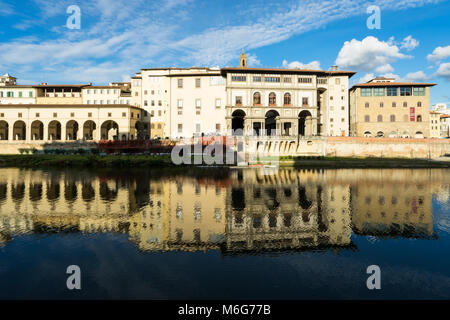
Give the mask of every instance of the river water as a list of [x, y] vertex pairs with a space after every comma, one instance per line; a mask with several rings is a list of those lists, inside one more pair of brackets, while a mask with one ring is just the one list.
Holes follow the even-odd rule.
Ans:
[[[450, 297], [450, 169], [365, 169], [317, 170], [281, 169], [275, 173], [259, 169], [210, 169], [78, 171], [74, 170], [29, 170], [11, 168], [0, 170], [0, 299], [423, 299], [441, 299]], [[81, 273], [81, 290], [68, 290], [66, 269], [72, 265], [80, 266]], [[369, 290], [366, 284], [369, 265], [379, 265], [381, 290]]]

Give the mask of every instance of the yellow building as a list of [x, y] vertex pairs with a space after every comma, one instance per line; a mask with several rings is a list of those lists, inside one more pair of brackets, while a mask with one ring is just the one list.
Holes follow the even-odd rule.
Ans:
[[395, 82], [393, 78], [376, 78], [366, 83], [354, 85], [350, 90], [350, 128], [351, 136], [363, 137], [418, 138], [427, 138], [431, 137], [430, 128], [430, 87], [436, 85], [431, 83], [417, 83]]
[[441, 113], [431, 111], [430, 114], [430, 138], [440, 138], [441, 136], [440, 123], [440, 119]]

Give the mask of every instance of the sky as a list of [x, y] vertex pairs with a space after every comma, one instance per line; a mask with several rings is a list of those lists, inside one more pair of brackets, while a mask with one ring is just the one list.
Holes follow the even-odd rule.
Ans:
[[[365, 82], [376, 76], [394, 77], [399, 81], [429, 82], [438, 84], [431, 90], [431, 103], [450, 103], [450, 0], [381, 0], [377, 1], [335, 0], [168, 0], [57, 0], [0, 0], [0, 74], [8, 73], [18, 78], [18, 84], [35, 84], [43, 82], [55, 84], [93, 83], [99, 85], [115, 81], [126, 81], [142, 68], [207, 66], [212, 67], [237, 66], [242, 49], [248, 54], [250, 67], [306, 68], [327, 70], [334, 64], [340, 69], [358, 72], [351, 80], [351, 84]], [[71, 18], [74, 13], [67, 8], [76, 5], [80, 10], [80, 29], [68, 28], [75, 20]], [[379, 6], [380, 28], [369, 28], [373, 23], [373, 11], [366, 11], [372, 5]]]

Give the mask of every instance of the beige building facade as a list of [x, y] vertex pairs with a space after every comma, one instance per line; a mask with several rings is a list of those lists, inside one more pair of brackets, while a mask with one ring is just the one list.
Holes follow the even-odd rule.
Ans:
[[350, 130], [351, 136], [360, 137], [413, 138], [431, 138], [430, 128], [431, 124], [430, 113], [430, 88], [436, 84], [429, 83], [400, 83], [391, 78], [376, 78], [366, 83], [354, 85], [350, 90]]
[[83, 140], [87, 141], [136, 139], [138, 132], [138, 125], [141, 121], [143, 110], [139, 108], [128, 105], [75, 105], [71, 104], [63, 105], [55, 105], [24, 104], [20, 105], [5, 105], [0, 108], [0, 142], [6, 143], [17, 142], [25, 142], [70, 141]]
[[331, 71], [287, 69], [247, 68], [246, 54], [241, 54], [239, 68], [222, 68], [221, 73], [226, 79], [226, 114], [227, 130], [241, 130], [258, 134], [265, 131], [267, 135], [275, 134], [282, 136], [294, 137], [301, 136], [348, 136], [348, 80], [356, 73], [345, 71], [338, 71], [335, 66]]

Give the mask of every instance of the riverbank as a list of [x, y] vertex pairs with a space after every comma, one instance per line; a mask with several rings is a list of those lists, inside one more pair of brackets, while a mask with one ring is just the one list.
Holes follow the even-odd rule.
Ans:
[[[180, 167], [172, 163], [170, 155], [154, 155], [156, 156], [140, 155], [105, 156], [93, 155], [0, 155], [0, 167], [46, 168], [54, 167], [57, 168], [81, 167], [86, 168], [153, 168]], [[450, 161], [440, 160], [415, 159], [395, 158], [346, 158], [324, 157], [281, 157], [279, 161], [280, 166], [285, 167], [308, 168], [450, 168]]]

